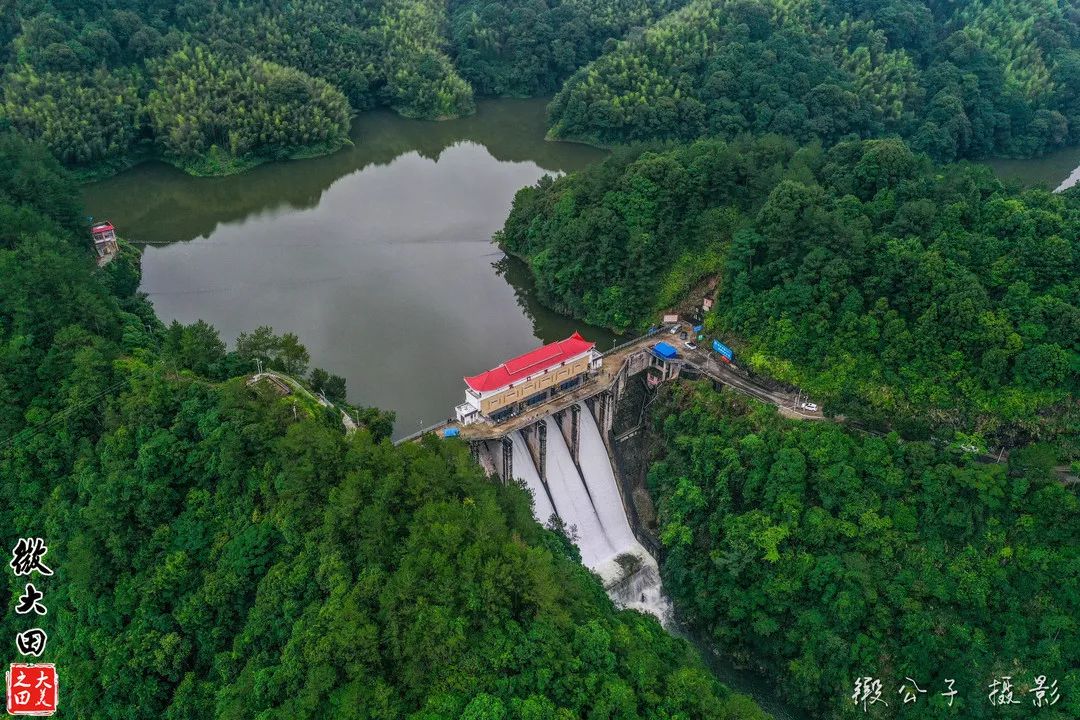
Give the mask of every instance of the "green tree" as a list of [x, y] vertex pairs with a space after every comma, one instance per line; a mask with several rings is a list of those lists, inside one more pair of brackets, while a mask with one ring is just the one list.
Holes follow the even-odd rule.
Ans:
[[798, 386], [827, 405], [825, 409], [923, 439], [934, 433], [948, 441], [954, 432], [979, 435], [996, 447], [1021, 445], [1038, 438], [1072, 435], [1080, 338], [1078, 194], [1010, 190], [983, 168], [964, 165], [937, 166], [898, 140], [844, 141], [826, 150], [769, 137], [732, 141], [706, 140], [663, 148], [638, 147], [617, 152], [597, 166], [520, 191], [498, 240], [504, 249], [527, 260], [544, 303], [587, 320], [620, 329], [648, 327], [664, 309], [684, 301], [689, 290], [711, 281], [718, 287], [714, 309], [704, 320], [708, 329], [735, 347], [740, 365]]
[[[677, 607], [701, 635], [713, 639], [721, 652], [764, 669], [787, 699], [814, 717], [862, 717], [862, 710], [850, 701], [856, 677], [871, 676], [883, 680], [883, 694], [898, 717], [923, 718], [1024, 716], [1028, 709], [993, 707], [979, 691], [1010, 670], [1018, 698], [1026, 698], [1038, 674], [1064, 681], [1076, 677], [1078, 587], [1072, 570], [1080, 560], [1073, 516], [1078, 510], [1077, 496], [1051, 472], [1064, 447], [1041, 443], [1013, 453], [1007, 464], [981, 463], [930, 444], [852, 432], [835, 423], [791, 420], [730, 390], [716, 392], [702, 382], [674, 386], [650, 406], [651, 430], [648, 446], [657, 449], [647, 480], [657, 502], [660, 535], [664, 544], [662, 575]], [[907, 676], [929, 692], [913, 706], [891, 701]], [[1062, 693], [1059, 703], [1040, 710], [1049, 717], [1072, 718], [1078, 705]], [[936, 693], [947, 688], [947, 677], [961, 690], [952, 707]]]

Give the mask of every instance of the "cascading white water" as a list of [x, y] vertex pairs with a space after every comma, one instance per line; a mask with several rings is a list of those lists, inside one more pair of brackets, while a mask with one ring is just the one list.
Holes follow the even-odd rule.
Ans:
[[546, 478], [556, 510], [568, 531], [576, 535], [575, 539], [585, 565], [594, 570], [619, 552], [608, 537], [586, 489], [559, 427], [552, 417], [546, 417]]
[[516, 431], [511, 435], [512, 443], [512, 472], [515, 477], [523, 481], [533, 494], [533, 509], [534, 515], [540, 523], [546, 526], [551, 517], [555, 513], [547, 492], [536, 469], [525, 441], [520, 431]]
[[601, 577], [609, 594], [618, 606], [648, 611], [665, 623], [670, 616], [670, 603], [663, 594], [656, 561], [635, 538], [626, 516], [614, 475], [600, 432], [588, 409], [579, 403], [580, 416], [579, 463], [575, 464], [561, 430], [553, 418], [546, 417], [546, 490], [521, 432], [513, 432], [513, 475], [522, 480], [534, 495], [534, 515], [545, 525], [553, 512], [557, 513], [581, 552], [583, 563]]
[[609, 593], [620, 606], [636, 608], [653, 614], [665, 623], [671, 614], [671, 602], [664, 596], [656, 559], [636, 540], [627, 518], [613, 469], [599, 429], [587, 407], [578, 402], [580, 414], [579, 461], [582, 475], [591, 495], [608, 538], [618, 549], [618, 555], [631, 555], [637, 558], [637, 568], [628, 569], [611, 557], [606, 567], [596, 569], [605, 580]]

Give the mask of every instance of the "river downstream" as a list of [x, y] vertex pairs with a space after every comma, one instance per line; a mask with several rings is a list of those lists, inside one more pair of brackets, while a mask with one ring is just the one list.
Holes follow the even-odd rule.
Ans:
[[[464, 377], [578, 330], [604, 350], [619, 341], [611, 332], [566, 318], [541, 306], [526, 268], [491, 245], [491, 235], [503, 225], [515, 192], [544, 176], [577, 170], [604, 157], [604, 152], [588, 146], [545, 142], [544, 100], [481, 101], [476, 116], [439, 123], [406, 120], [388, 112], [369, 112], [356, 119], [352, 131], [353, 147], [323, 158], [263, 165], [241, 176], [195, 179], [163, 163], [149, 163], [85, 188], [85, 206], [96, 220], [110, 219], [127, 240], [144, 245], [142, 291], [148, 294], [163, 322], [208, 320], [230, 345], [240, 333], [264, 324], [296, 334], [311, 353], [311, 364], [347, 377], [349, 401], [397, 412], [396, 438], [446, 418], [462, 399]], [[1002, 176], [1059, 189], [1080, 179], [1080, 147], [1035, 160], [988, 162]], [[755, 672], [737, 672], [690, 634], [720, 679], [753, 697], [779, 720], [805, 718], [777, 699], [768, 680]], [[629, 534], [613, 517], [607, 521], [613, 533]]]

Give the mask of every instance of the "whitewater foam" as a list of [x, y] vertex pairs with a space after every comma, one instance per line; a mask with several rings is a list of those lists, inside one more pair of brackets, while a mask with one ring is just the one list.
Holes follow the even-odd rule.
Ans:
[[534, 498], [534, 516], [546, 526], [552, 513], [556, 513], [580, 551], [583, 563], [600, 576], [609, 595], [618, 606], [651, 613], [666, 625], [671, 615], [671, 604], [664, 594], [656, 560], [637, 540], [629, 524], [603, 439], [589, 409], [579, 402], [579, 462], [575, 463], [558, 424], [552, 417], [545, 417], [547, 454], [545, 460], [546, 487], [539, 475], [521, 432], [513, 432], [513, 474], [532, 490]]

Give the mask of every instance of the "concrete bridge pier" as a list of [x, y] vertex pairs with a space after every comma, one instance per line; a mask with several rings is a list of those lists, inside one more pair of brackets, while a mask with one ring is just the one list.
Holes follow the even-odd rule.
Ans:
[[547, 429], [544, 419], [540, 420], [520, 431], [533, 460], [535, 466], [542, 481], [546, 482], [547, 478], [546, 473], [546, 437]]
[[613, 425], [617, 396], [613, 389], [607, 389], [598, 394], [592, 399], [591, 408], [594, 419], [603, 436], [607, 436]]
[[508, 484], [513, 476], [513, 440], [508, 436], [504, 436], [501, 441], [502, 453], [502, 481]]
[[579, 463], [580, 429], [580, 405], [576, 404], [570, 407], [570, 438], [568, 442], [575, 463]]
[[580, 407], [577, 403], [558, 411], [552, 415], [561, 431], [575, 463], [579, 465], [580, 427]]
[[618, 387], [619, 383], [617, 382], [614, 388], [606, 391], [602, 394], [603, 402], [605, 407], [604, 420], [601, 425], [602, 435], [606, 438], [613, 427], [618, 395]]
[[546, 457], [547, 425], [543, 421], [537, 422], [536, 428], [538, 439], [538, 453], [539, 461], [537, 464], [537, 469], [542, 482], [546, 483], [547, 479], [546, 470]]
[[598, 427], [601, 426], [601, 420], [603, 413], [601, 406], [601, 401], [600, 394], [589, 398], [585, 402], [586, 408], [590, 411]]

